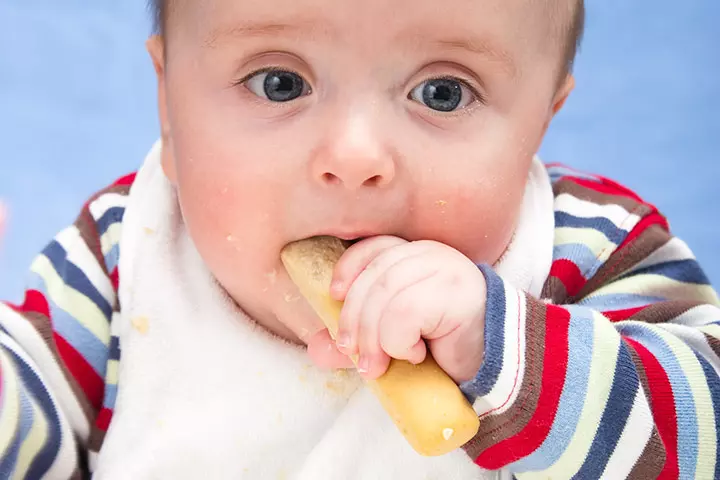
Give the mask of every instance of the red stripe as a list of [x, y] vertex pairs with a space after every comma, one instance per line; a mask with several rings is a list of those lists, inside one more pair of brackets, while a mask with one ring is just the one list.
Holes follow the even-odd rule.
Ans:
[[648, 381], [649, 392], [645, 392], [648, 397], [653, 415], [655, 424], [665, 448], [666, 458], [665, 465], [658, 479], [678, 479], [679, 473], [677, 443], [677, 420], [674, 397], [669, 379], [664, 369], [654, 355], [641, 344], [629, 338], [623, 337], [624, 341], [634, 348], [644, 367]]
[[559, 279], [565, 287], [568, 296], [575, 296], [581, 289], [585, 285], [586, 281], [577, 265], [572, 261], [565, 259], [560, 259], [553, 262], [549, 276], [553, 276]]
[[637, 194], [630, 189], [619, 183], [609, 178], [602, 176], [596, 176], [601, 180], [604, 185], [618, 192], [622, 195], [628, 196], [642, 203], [645, 203]]
[[92, 367], [79, 352], [72, 347], [65, 339], [56, 332], [54, 332], [54, 339], [60, 356], [73, 377], [78, 383], [93, 407], [97, 410], [101, 409], [104, 392], [104, 380], [96, 373]]
[[669, 225], [666, 218], [656, 211], [642, 218], [629, 234], [618, 248], [618, 251], [626, 246], [638, 237], [649, 227], [655, 225], [659, 225], [668, 232], [669, 230]]
[[112, 420], [113, 411], [107, 408], [102, 408], [98, 414], [95, 424], [97, 427], [103, 431], [107, 431], [110, 424]]
[[628, 309], [609, 311], [603, 311], [602, 314], [613, 322], [625, 321], [631, 319], [634, 315], [648, 307], [650, 305], [643, 305], [645, 306], [636, 307]]
[[22, 307], [22, 311], [27, 312], [36, 312], [50, 318], [50, 310], [48, 302], [45, 297], [40, 291], [30, 289], [25, 292], [24, 303]]
[[113, 186], [123, 186], [132, 185], [136, 177], [136, 172], [134, 172], [117, 179], [113, 184]]
[[550, 305], [546, 308], [544, 364], [537, 409], [528, 423], [519, 433], [488, 448], [479, 455], [475, 461], [480, 467], [488, 469], [499, 469], [530, 454], [540, 446], [550, 432], [557, 410], [565, 379], [568, 362], [568, 336], [570, 313], [563, 308]]
[[118, 269], [119, 268], [115, 267], [110, 274], [110, 280], [114, 290], [117, 294], [119, 283], [119, 276]]

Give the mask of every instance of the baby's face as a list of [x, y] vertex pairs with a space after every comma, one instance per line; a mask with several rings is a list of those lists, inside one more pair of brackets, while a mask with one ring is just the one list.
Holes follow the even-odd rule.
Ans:
[[290, 241], [325, 233], [347, 239], [390, 233], [408, 240], [433, 239], [450, 245], [477, 262], [493, 263], [502, 255], [513, 233], [529, 166], [555, 110], [570, 88], [557, 88], [561, 68], [560, 47], [546, 38], [533, 0], [366, 0], [359, 2], [332, 0], [212, 0], [201, 2], [180, 2], [169, 21], [165, 52], [159, 39], [148, 42], [158, 68], [160, 107], [165, 148], [163, 162], [166, 175], [176, 185], [186, 224], [197, 248], [216, 278], [245, 311], [275, 332], [292, 339], [319, 330], [320, 323], [296, 293], [280, 262], [279, 251]]

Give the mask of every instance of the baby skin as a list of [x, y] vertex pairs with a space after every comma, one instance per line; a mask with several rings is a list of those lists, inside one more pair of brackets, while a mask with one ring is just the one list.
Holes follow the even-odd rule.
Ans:
[[[442, 4], [429, 0], [369, 1], [352, 4], [331, 0], [215, 1], [211, 9], [203, 2], [170, 2], [162, 33], [147, 42], [157, 72], [165, 175], [175, 186], [186, 226], [204, 261], [227, 292], [256, 322], [288, 341], [307, 345], [312, 361], [326, 368], [351, 367], [348, 355], [359, 355], [358, 371], [367, 378], [378, 378], [387, 368], [391, 357], [421, 363], [428, 348], [439, 364], [458, 384], [474, 377], [482, 363], [486, 281], [476, 264], [493, 264], [502, 256], [512, 238], [531, 161], [554, 114], [559, 110], [573, 87], [565, 56], [574, 1], [540, 2], [525, 0], [451, 0]], [[337, 264], [331, 295], [345, 302], [336, 343], [300, 296], [281, 265], [279, 252], [289, 242], [319, 234], [357, 241]]]

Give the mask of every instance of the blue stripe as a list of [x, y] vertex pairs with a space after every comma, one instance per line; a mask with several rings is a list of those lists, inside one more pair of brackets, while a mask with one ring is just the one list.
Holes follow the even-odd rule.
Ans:
[[115, 243], [108, 252], [104, 256], [106, 267], [108, 272], [112, 272], [117, 266], [119, 261], [119, 244]]
[[698, 430], [695, 404], [691, 389], [686, 374], [673, 353], [664, 341], [647, 326], [636, 323], [617, 323], [616, 327], [621, 334], [639, 342], [653, 354], [662, 366], [669, 378], [675, 401], [675, 409], [677, 413], [678, 437], [678, 455], [680, 478], [695, 478], [695, 471], [698, 452]]
[[108, 409], [114, 409], [116, 401], [117, 391], [117, 385], [108, 383], [105, 383], [105, 393], [104, 397], [103, 406]]
[[577, 217], [562, 211], [555, 211], [555, 220], [556, 228], [564, 227], [593, 229], [601, 232], [614, 244], [619, 245], [628, 235], [627, 231], [619, 228], [607, 218], [603, 217], [593, 217], [589, 218]]
[[49, 259], [55, 270], [58, 273], [65, 283], [81, 293], [95, 303], [109, 321], [112, 311], [112, 307], [89, 280], [83, 271], [74, 264], [68, 260], [66, 250], [57, 241], [53, 241], [43, 250], [43, 254]]
[[11, 350], [6, 351], [13, 359], [17, 366], [21, 378], [28, 394], [30, 394], [46, 417], [48, 426], [46, 441], [35, 457], [30, 465], [25, 478], [36, 479], [42, 478], [47, 472], [52, 465], [59, 452], [61, 437], [61, 432], [58, 415], [57, 411], [44, 385], [33, 369], [29, 367], [26, 363]]
[[645, 274], [661, 275], [680, 282], [704, 285], [710, 285], [710, 281], [696, 261], [688, 259], [688, 260], [673, 261], [650, 266], [629, 272], [620, 278]]
[[96, 227], [98, 231], [98, 236], [100, 237], [109, 229], [112, 224], [122, 222], [123, 217], [125, 209], [125, 207], [111, 207], [103, 214], [101, 218], [96, 221]]
[[108, 358], [110, 360], [119, 360], [121, 353], [119, 339], [117, 336], [113, 335], [110, 339]]
[[488, 265], [478, 265], [485, 277], [487, 285], [487, 293], [485, 323], [485, 356], [484, 361], [477, 375], [474, 379], [462, 384], [461, 389], [466, 396], [472, 399], [486, 395], [490, 392], [497, 381], [503, 365], [506, 305], [505, 290], [503, 281]]
[[[45, 282], [38, 274], [32, 274], [29, 281], [29, 285], [31, 289], [35, 289], [43, 293], [48, 303], [49, 308], [54, 330], [73, 346], [86, 360], [93, 368], [98, 375], [104, 378], [106, 366], [108, 350], [101, 340], [99, 339], [76, 319], [57, 305], [48, 294]], [[109, 325], [107, 329], [109, 332]]]
[[587, 309], [570, 305], [566, 307], [571, 315], [569, 328], [568, 365], [563, 389], [551, 430], [541, 446], [527, 457], [508, 466], [509, 470], [516, 473], [545, 470], [554, 464], [561, 456], [567, 448], [575, 431], [583, 408], [588, 387], [588, 382], [593, 352], [594, 332], [593, 328], [594, 322], [591, 311]]
[[566, 167], [554, 166], [547, 169], [552, 184], [556, 183], [560, 179], [564, 177], [570, 177], [583, 179], [592, 181], [596, 183], [600, 183], [597, 178], [581, 172], [577, 172]]
[[631, 294], [607, 294], [603, 295], [596, 295], [582, 299], [577, 304], [587, 307], [591, 307], [600, 310], [616, 310], [634, 308], [648, 305], [663, 301], [665, 299], [661, 297], [639, 295]]
[[626, 344], [621, 342], [617, 356], [617, 361], [613, 379], [613, 384], [593, 442], [586, 458], [581, 468], [573, 478], [581, 480], [591, 478], [601, 478], [609, 460], [614, 451], [627, 423], [640, 384], [635, 365]]
[[[27, 395], [24, 391], [22, 383], [20, 383], [18, 395], [19, 405], [19, 429], [16, 429], [10, 442], [3, 455], [0, 456], [0, 478], [12, 478], [14, 470], [16, 466], [19, 452], [22, 442], [26, 437], [32, 426], [33, 420], [33, 412]], [[10, 392], [5, 391], [3, 394], [8, 395]], [[2, 373], [8, 374], [7, 371]]]
[[720, 478], [720, 380], [717, 374], [709, 362], [703, 357], [697, 353], [695, 353], [696, 357], [701, 365], [703, 369], [710, 393], [713, 405], [713, 409], [715, 420], [716, 442], [716, 450], [714, 474], [713, 478], [718, 479]]
[[580, 243], [573, 243], [554, 246], [553, 251], [553, 261], [564, 259], [573, 262], [578, 268], [585, 279], [591, 276], [589, 273], [597, 269], [601, 264], [598, 260], [596, 255], [587, 245]]

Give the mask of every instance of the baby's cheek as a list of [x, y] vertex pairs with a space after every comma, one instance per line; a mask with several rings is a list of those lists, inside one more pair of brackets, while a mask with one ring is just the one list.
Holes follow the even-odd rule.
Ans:
[[432, 209], [426, 209], [418, 224], [422, 225], [422, 231], [419, 236], [439, 241], [453, 247], [476, 262], [494, 263], [504, 252], [512, 236], [519, 208], [521, 195], [509, 188], [492, 188], [496, 185], [487, 185], [457, 188], [445, 195], [441, 201], [437, 201]]

